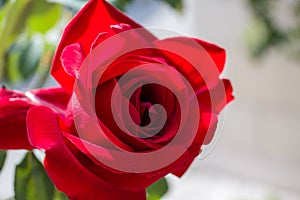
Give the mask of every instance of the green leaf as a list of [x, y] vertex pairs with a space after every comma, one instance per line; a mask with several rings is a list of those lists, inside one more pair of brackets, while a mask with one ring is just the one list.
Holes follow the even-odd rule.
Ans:
[[150, 200], [160, 200], [168, 191], [168, 184], [166, 178], [163, 178], [161, 179], [149, 187], [147, 189], [147, 199]]
[[63, 193], [57, 190], [55, 190], [55, 192], [53, 200], [68, 200], [68, 197]]
[[0, 150], [0, 170], [1, 172], [3, 165], [4, 167], [4, 164], [6, 157], [7, 154], [6, 151], [2, 150]]
[[40, 199], [45, 200], [52, 200], [54, 196], [54, 187], [52, 183], [45, 172], [43, 167], [41, 163], [37, 159], [32, 152], [29, 152], [21, 163], [17, 166], [16, 170], [15, 179], [15, 200], [38, 200]]
[[21, 75], [19, 71], [19, 60], [22, 50], [23, 46], [22, 46], [15, 44], [10, 49], [7, 54], [7, 58], [5, 70], [5, 81], [8, 83], [14, 83], [21, 80], [22, 79]]
[[5, 82], [13, 84], [21, 81], [25, 81], [33, 77], [33, 75], [38, 73], [44, 51], [45, 44], [43, 38], [39, 34], [35, 34], [29, 39], [26, 38], [17, 42], [13, 44], [9, 51], [7, 52], [6, 59], [5, 78]]
[[19, 71], [23, 79], [27, 79], [36, 72], [37, 69], [40, 61], [40, 59], [43, 53], [43, 47], [44, 47], [42, 38], [38, 36], [34, 36], [36, 37], [32, 37], [31, 41], [27, 44], [23, 50], [20, 55], [19, 60], [18, 67], [19, 65]]
[[182, 11], [183, 7], [183, 3], [182, 0], [159, 0], [162, 1], [170, 5], [170, 6], [178, 11]]
[[57, 23], [60, 18], [61, 10], [61, 6], [58, 5], [53, 3], [50, 3], [45, 0], [37, 0], [39, 1], [34, 1], [32, 2], [31, 13], [27, 21], [27, 24], [29, 29], [31, 33], [39, 32], [41, 33], [45, 33], [53, 27]]

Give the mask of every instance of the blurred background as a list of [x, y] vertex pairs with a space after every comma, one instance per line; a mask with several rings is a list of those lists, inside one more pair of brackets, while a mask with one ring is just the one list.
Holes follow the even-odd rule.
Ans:
[[[227, 62], [223, 77], [230, 79], [234, 88], [235, 101], [231, 103], [223, 113], [223, 123], [219, 124], [220, 137], [213, 151], [204, 159], [197, 158], [192, 166], [182, 179], [178, 179], [172, 176], [168, 176], [169, 190], [162, 200], [196, 200], [200, 199], [209, 200], [300, 200], [300, 63], [300, 0], [185, 0], [181, 1], [137, 0], [123, 0], [114, 2], [130, 16], [146, 27], [155, 27], [169, 29], [183, 35], [197, 37], [217, 44], [227, 49]], [[47, 76], [53, 53], [63, 27], [84, 1], [74, 1], [71, 6], [70, 1], [53, 0], [53, 4], [41, 4], [32, 9], [27, 22], [23, 23], [20, 18], [9, 18], [11, 22], [17, 20], [16, 27], [11, 27], [13, 23], [8, 23], [4, 30], [3, 7], [0, 13], [1, 26], [0, 43], [0, 80], [10, 87], [22, 89], [44, 86], [51, 86], [57, 83]], [[10, 151], [8, 161], [3, 168], [0, 178], [0, 199], [6, 199], [13, 195], [12, 178], [13, 171], [11, 167], [18, 159], [14, 153]], [[13, 38], [4, 38], [5, 34], [11, 34], [17, 27], [23, 27], [22, 31], [18, 30]], [[37, 20], [47, 13], [48, 24]], [[21, 9], [25, 4], [20, 3], [13, 9]], [[16, 0], [15, 2], [31, 2], [28, 0]], [[35, 17], [30, 15], [36, 12]], [[36, 2], [45, 2], [40, 0]]]

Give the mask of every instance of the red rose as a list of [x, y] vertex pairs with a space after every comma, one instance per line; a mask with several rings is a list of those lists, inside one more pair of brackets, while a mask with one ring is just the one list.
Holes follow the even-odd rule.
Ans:
[[[91, 0], [74, 18], [66, 28], [54, 58], [51, 72], [63, 89], [38, 90], [25, 93], [26, 95], [3, 90], [0, 96], [0, 126], [1, 137], [0, 148], [7, 149], [11, 148], [42, 149], [46, 150], [45, 168], [49, 176], [58, 189], [66, 193], [70, 199], [146, 199], [145, 188], [171, 172], [179, 177], [184, 173], [201, 150], [201, 146], [210, 142], [214, 134], [218, 120], [217, 116], [227, 103], [233, 99], [231, 86], [228, 80], [219, 78], [225, 64], [225, 51], [218, 46], [193, 38], [179, 37], [160, 40], [103, 0]], [[15, 128], [16, 123], [23, 126]], [[28, 140], [26, 136], [27, 128]]]

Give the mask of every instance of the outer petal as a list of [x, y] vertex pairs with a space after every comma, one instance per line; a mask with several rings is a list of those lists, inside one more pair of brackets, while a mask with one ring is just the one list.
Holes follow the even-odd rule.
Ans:
[[140, 25], [133, 21], [104, 0], [90, 0], [86, 5], [73, 19], [68, 25], [65, 29], [61, 40], [56, 52], [52, 65], [52, 74], [60, 84], [70, 92], [71, 92], [73, 85], [74, 79], [69, 74], [65, 72], [62, 66], [60, 59], [61, 54], [64, 48], [69, 45], [75, 43], [80, 43], [84, 52], [88, 54], [90, 49], [93, 42], [97, 37], [99, 33], [106, 32], [110, 32], [110, 26], [116, 24], [124, 23], [129, 25], [133, 28], [140, 28]]
[[113, 200], [125, 199], [140, 200], [145, 200], [146, 196], [145, 191], [135, 192], [131, 192], [118, 189], [96, 176], [80, 164], [66, 146], [64, 142], [62, 134], [60, 131], [56, 115], [49, 109], [45, 107], [36, 107], [29, 110], [27, 119], [28, 127], [28, 133], [33, 146], [46, 150], [45, 167], [48, 174], [58, 189], [66, 193], [70, 199], [83, 199], [92, 200], [96, 199]]
[[180, 72], [190, 81], [195, 90], [199, 90], [203, 87], [214, 87], [224, 67], [226, 56], [225, 50], [222, 48], [217, 46], [198, 39], [183, 37], [175, 37], [173, 38], [168, 38], [163, 40], [159, 40], [155, 41], [157, 48], [161, 50], [164, 55], [166, 56], [165, 60], [171, 65], [175, 67]]
[[45, 105], [50, 107], [63, 115], [70, 97], [62, 88], [38, 89], [34, 90], [24, 93], [16, 91], [8, 90], [2, 88], [0, 91], [0, 149], [28, 149], [28, 150], [33, 148], [29, 142], [27, 137], [27, 133], [26, 118], [28, 110], [32, 107], [39, 105]]
[[[66, 134], [65, 137], [69, 142], [66, 141], [73, 154], [79, 162], [83, 164], [89, 171], [118, 188], [122, 190], [127, 190], [135, 192], [140, 191], [146, 188], [161, 178], [167, 175], [171, 171], [170, 168], [174, 168], [174, 166], [169, 167], [169, 166], [161, 170], [147, 173], [131, 173], [120, 171], [116, 169], [111, 168], [107, 165], [105, 163], [109, 162], [113, 163], [113, 162], [125, 165], [129, 159], [126, 156], [122, 157], [122, 153], [117, 150], [106, 149], [100, 146], [95, 145], [88, 142], [72, 135]], [[135, 160], [129, 158], [133, 167]], [[101, 162], [105, 160], [104, 164]], [[116, 160], [115, 156], [118, 157]]]
[[212, 139], [215, 133], [218, 121], [217, 115], [213, 113], [205, 111], [202, 110], [201, 116], [201, 120], [197, 135], [194, 140], [193, 143], [187, 151], [179, 158], [183, 160], [182, 164], [177, 167], [172, 173], [177, 176], [180, 177], [184, 174], [189, 167], [197, 156], [198, 156], [201, 151], [202, 148], [201, 148], [203, 144], [209, 144]]
[[48, 88], [44, 89], [37, 89], [26, 92], [26, 95], [34, 98], [33, 101], [39, 102], [39, 104], [43, 105], [48, 106], [59, 111], [59, 110], [63, 112], [66, 110], [71, 96], [62, 88]]
[[32, 102], [21, 93], [4, 89], [0, 89], [0, 149], [26, 149], [30, 150], [32, 147], [29, 142], [27, 138], [26, 125], [26, 117], [28, 109], [33, 106]]
[[219, 114], [226, 105], [231, 102], [234, 98], [232, 94], [233, 90], [230, 81], [226, 79], [221, 79], [216, 86], [210, 89], [203, 90], [197, 91], [197, 97], [201, 106], [205, 106], [208, 109], [217, 114]]

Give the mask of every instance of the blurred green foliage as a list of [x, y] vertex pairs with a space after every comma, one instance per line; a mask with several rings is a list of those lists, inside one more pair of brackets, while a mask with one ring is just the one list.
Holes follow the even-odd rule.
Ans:
[[179, 11], [181, 11], [183, 8], [183, 1], [181, 0], [161, 0], [159, 1], [163, 1], [167, 3], [173, 8]]
[[[18, 83], [27, 81], [37, 74], [41, 77], [45, 77], [52, 59], [46, 58], [53, 55], [55, 44], [51, 44], [47, 38], [47, 32], [53, 28], [58, 22], [61, 16], [62, 7], [58, 4], [50, 3], [45, 0], [27, 0], [5, 1], [2, 0], [0, 11], [0, 42], [1, 46], [0, 51], [0, 82], [10, 86]], [[43, 81], [35, 86], [38, 87], [42, 85], [44, 81]]]
[[159, 200], [167, 193], [169, 188], [168, 189], [168, 184], [166, 178], [163, 178], [161, 179], [147, 188], [147, 199], [150, 200]]
[[63, 200], [67, 199], [63, 193], [57, 191], [45, 172], [43, 166], [35, 156], [32, 152], [28, 152], [26, 155], [24, 160], [17, 166], [15, 176], [15, 200], [36, 200], [40, 199], [47, 200]]
[[135, 0], [107, 0], [119, 9], [123, 11], [127, 10], [126, 9], [126, 6], [130, 3], [131, 3]]
[[[247, 30], [248, 42], [251, 51], [253, 56], [257, 58], [263, 56], [270, 49], [275, 47], [278, 50], [286, 50], [288, 57], [292, 56], [298, 58], [300, 54], [300, 0], [289, 1], [283, 0], [247, 0], [249, 7], [252, 12], [254, 16], [253, 20]], [[280, 22], [280, 19], [285, 19], [285, 20], [284, 23]], [[287, 14], [288, 16], [288, 22], [286, 19]]]

